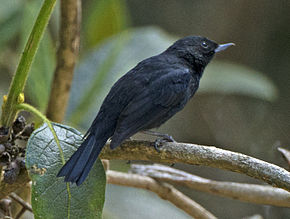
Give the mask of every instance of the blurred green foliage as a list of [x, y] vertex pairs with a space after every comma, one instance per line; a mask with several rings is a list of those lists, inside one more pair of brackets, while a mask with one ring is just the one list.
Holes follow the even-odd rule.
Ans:
[[8, 1], [4, 0], [1, 0], [0, 3], [1, 4], [0, 11], [0, 48], [1, 50], [6, 47], [7, 42], [13, 38], [19, 30], [20, 28], [20, 24], [19, 20], [21, 19], [21, 8], [23, 5], [22, 1], [16, 0], [12, 0]]
[[[2, 52], [13, 51], [13, 59], [18, 59], [19, 54], [22, 50], [30, 32], [42, 2], [37, 0], [14, 0], [8, 1], [4, 0], [0, 0], [1, 7], [0, 10], [0, 48]], [[85, 46], [85, 54], [87, 49], [93, 47], [108, 37], [124, 30], [129, 22], [126, 6], [123, 0], [93, 0], [87, 2], [84, 9], [90, 13], [84, 13], [83, 18], [82, 41]], [[51, 83], [56, 62], [56, 53], [57, 43], [51, 39], [56, 37], [59, 25], [57, 24], [59, 13], [55, 12], [50, 25], [46, 32], [44, 37], [41, 43], [32, 66], [26, 88], [27, 96], [41, 111], [45, 111], [48, 101]], [[12, 66], [10, 74], [13, 74], [15, 66]]]
[[125, 0], [92, 0], [88, 1], [84, 8], [86, 12], [83, 16], [83, 29], [82, 36], [83, 42], [85, 49], [93, 47], [97, 45], [105, 39], [121, 31], [125, 30], [129, 22], [128, 12], [126, 7]]

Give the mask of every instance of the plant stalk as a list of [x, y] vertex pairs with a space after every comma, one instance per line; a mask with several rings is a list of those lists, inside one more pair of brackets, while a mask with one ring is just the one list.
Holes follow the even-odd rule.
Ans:
[[30, 69], [36, 53], [48, 22], [56, 2], [56, 0], [45, 0], [40, 10], [37, 18], [26, 44], [24, 50], [22, 54], [17, 68], [12, 80], [7, 97], [7, 99], [3, 102], [1, 118], [1, 125], [5, 127], [10, 127], [13, 122], [18, 110], [16, 106], [19, 102], [20, 96], [24, 89], [28, 75]]

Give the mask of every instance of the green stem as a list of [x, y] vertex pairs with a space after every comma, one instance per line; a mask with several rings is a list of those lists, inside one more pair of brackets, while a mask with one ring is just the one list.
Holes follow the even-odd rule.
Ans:
[[42, 121], [46, 123], [48, 127], [51, 131], [53, 135], [60, 152], [61, 159], [63, 164], [65, 163], [63, 152], [61, 147], [60, 144], [59, 140], [55, 131], [51, 123], [46, 117], [46, 116], [39, 111], [39, 110], [32, 106], [28, 104], [24, 103], [16, 105], [16, 110], [24, 110], [30, 112], [41, 119]]
[[[25, 103], [21, 103], [21, 104], [16, 105], [15, 109], [18, 110], [24, 110], [30, 112], [41, 119], [42, 121], [46, 123], [48, 127], [51, 131], [53, 135], [55, 141], [58, 147], [62, 163], [63, 164], [65, 164], [65, 161], [63, 151], [60, 145], [60, 142], [56, 133], [51, 122], [47, 119], [45, 115], [43, 114], [38, 110], [34, 107], [30, 105]], [[66, 183], [68, 195], [68, 207], [67, 218], [69, 219], [70, 217], [70, 210], [71, 196], [70, 187], [69, 183]]]
[[16, 105], [18, 104], [18, 99], [19, 95], [23, 92], [31, 65], [37, 51], [39, 44], [44, 32], [49, 20], [51, 14], [57, 0], [45, 0], [42, 6], [34, 25], [23, 52], [15, 74], [10, 85], [9, 91], [7, 97], [7, 101], [3, 102], [1, 118], [1, 122], [2, 126], [6, 127], [10, 127], [17, 113]]

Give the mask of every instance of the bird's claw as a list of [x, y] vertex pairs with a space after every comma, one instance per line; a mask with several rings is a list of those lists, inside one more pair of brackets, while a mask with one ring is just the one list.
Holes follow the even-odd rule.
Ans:
[[162, 138], [157, 138], [154, 143], [154, 147], [157, 152], [161, 152], [161, 150], [160, 150], [165, 142], [175, 142], [174, 138], [171, 136], [167, 134], [164, 134]]
[[156, 139], [154, 143], [154, 147], [157, 152], [161, 152], [160, 149], [162, 146], [162, 142], [160, 141], [164, 140], [159, 138], [157, 139]]
[[168, 142], [175, 142], [174, 138], [170, 135], [166, 134], [164, 134], [163, 140], [167, 141]]

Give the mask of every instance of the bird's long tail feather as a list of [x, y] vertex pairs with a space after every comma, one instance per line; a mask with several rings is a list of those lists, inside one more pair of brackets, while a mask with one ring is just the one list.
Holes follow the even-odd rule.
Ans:
[[70, 182], [75, 183], [79, 186], [85, 180], [89, 173], [92, 167], [105, 144], [107, 140], [107, 137], [105, 136], [102, 138], [96, 138], [95, 134], [90, 133], [87, 137], [83, 142], [81, 145], [61, 169], [57, 175], [57, 177], [60, 177], [65, 176], [64, 181], [66, 182]]

